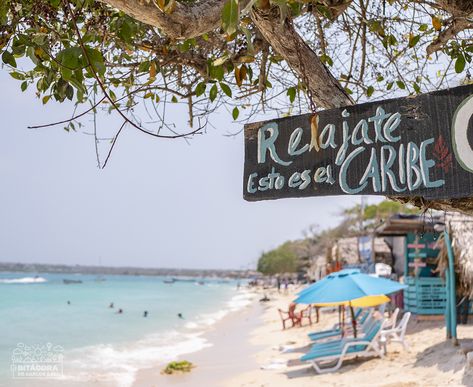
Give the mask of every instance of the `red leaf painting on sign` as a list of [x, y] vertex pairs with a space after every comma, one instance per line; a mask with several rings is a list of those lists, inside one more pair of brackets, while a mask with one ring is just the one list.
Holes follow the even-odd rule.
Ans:
[[452, 155], [448, 148], [447, 144], [442, 135], [440, 135], [434, 144], [434, 148], [433, 155], [437, 160], [436, 167], [443, 169], [446, 174], [452, 167]]

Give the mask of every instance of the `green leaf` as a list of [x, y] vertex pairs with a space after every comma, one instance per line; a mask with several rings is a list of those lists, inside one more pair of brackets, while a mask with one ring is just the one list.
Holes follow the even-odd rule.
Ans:
[[150, 69], [151, 62], [149, 61], [143, 61], [145, 62], [141, 62], [138, 68], [138, 72], [141, 73], [148, 73]]
[[65, 96], [70, 100], [72, 100], [73, 99], [74, 91], [73, 87], [70, 85], [68, 85], [65, 92]]
[[196, 86], [195, 91], [195, 93], [197, 97], [203, 95], [206, 89], [206, 83], [202, 82], [201, 82]]
[[222, 20], [222, 28], [227, 35], [232, 35], [237, 31], [239, 19], [239, 0], [227, 0], [223, 8], [221, 22]]
[[393, 86], [393, 82], [390, 82], [388, 83], [386, 88], [388, 89], [386, 90], [391, 90]]
[[413, 85], [413, 87], [416, 93], [420, 93], [421, 91], [420, 87], [417, 82], [414, 82]]
[[224, 76], [225, 72], [222, 66], [212, 66], [211, 64], [210, 69], [210, 77], [219, 81], [222, 81]]
[[456, 60], [455, 65], [455, 69], [456, 73], [461, 73], [464, 69], [466, 64], [465, 57], [461, 54], [459, 54]]
[[404, 90], [406, 87], [403, 81], [399, 80], [397, 81], [396, 82], [396, 83], [399, 88]]
[[238, 107], [234, 107], [234, 109], [232, 111], [232, 116], [235, 121], [237, 119], [239, 115], [239, 111]]
[[409, 47], [411, 48], [415, 46], [419, 41], [420, 39], [420, 35], [410, 35], [409, 38]]
[[223, 7], [222, 14], [222, 28], [224, 32], [228, 35], [234, 34], [237, 30], [238, 26], [238, 22], [240, 18], [240, 8], [237, 0], [228, 0]]
[[333, 66], [333, 61], [331, 57], [325, 54], [322, 54], [320, 58], [322, 62], [323, 62], [330, 66]]
[[10, 76], [15, 79], [18, 80], [24, 80], [25, 78], [26, 77], [22, 74], [18, 72], [14, 71], [10, 73]]
[[12, 53], [5, 51], [2, 56], [2, 60], [4, 63], [16, 68], [16, 61]]
[[70, 70], [74, 70], [81, 67], [81, 59], [82, 51], [80, 47], [69, 47], [59, 52], [57, 56], [57, 61], [63, 66]]
[[211, 102], [213, 102], [217, 96], [218, 91], [217, 88], [216, 84], [215, 84], [211, 87], [210, 91], [209, 96]]
[[375, 90], [373, 86], [369, 86], [366, 91], [366, 95], [369, 97], [371, 97], [373, 94]]
[[171, 99], [171, 100], [173, 103], [177, 103], [178, 101], [176, 96], [174, 94]]
[[25, 82], [22, 82], [21, 87], [21, 91], [23, 92], [27, 89], [28, 83], [27, 85], [27, 81], [23, 81]]
[[418, 29], [419, 31], [424, 32], [428, 30], [428, 25], [426, 24], [421, 24]]
[[295, 101], [296, 95], [296, 89], [295, 87], [291, 87], [287, 89], [287, 94], [291, 103], [293, 103]]
[[104, 75], [106, 70], [102, 53], [99, 50], [88, 47], [86, 47], [85, 50], [90, 61], [91, 66], [92, 65], [99, 75], [103, 76]]
[[220, 82], [219, 85], [222, 90], [227, 96], [231, 98], [232, 96], [232, 92], [230, 88], [227, 84]]
[[135, 27], [134, 23], [130, 20], [129, 19], [121, 18], [121, 21], [118, 32], [118, 36], [122, 39], [127, 43], [131, 43], [132, 41], [132, 36], [135, 32]]

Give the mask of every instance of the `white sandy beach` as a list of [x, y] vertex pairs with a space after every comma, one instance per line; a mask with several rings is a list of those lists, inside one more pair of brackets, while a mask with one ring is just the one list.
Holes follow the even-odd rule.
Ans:
[[[192, 362], [197, 366], [190, 374], [165, 376], [160, 374], [161, 366], [139, 372], [135, 386], [223, 386], [227, 387], [256, 386], [360, 386], [406, 387], [411, 386], [473, 386], [473, 377], [466, 376], [464, 371], [466, 358], [465, 353], [468, 349], [473, 350], [473, 325], [459, 325], [458, 330], [460, 346], [456, 347], [445, 340], [445, 328], [442, 320], [432, 321], [422, 321], [412, 318], [409, 324], [407, 333], [408, 351], [404, 351], [399, 344], [389, 344], [387, 355], [382, 359], [378, 358], [358, 359], [346, 362], [340, 370], [334, 373], [319, 375], [307, 364], [301, 363], [298, 359], [307, 349], [308, 339], [306, 333], [331, 327], [337, 321], [338, 313], [321, 313], [320, 322], [311, 326], [282, 330], [277, 308], [286, 309], [288, 304], [293, 298], [293, 292], [287, 295], [279, 294], [275, 291], [266, 292], [272, 300], [262, 305], [256, 302], [242, 311], [227, 317], [210, 332], [208, 338], [214, 345], [210, 348], [181, 358]], [[285, 346], [293, 349], [289, 352], [283, 353], [279, 349]], [[270, 364], [272, 369], [261, 369]]]

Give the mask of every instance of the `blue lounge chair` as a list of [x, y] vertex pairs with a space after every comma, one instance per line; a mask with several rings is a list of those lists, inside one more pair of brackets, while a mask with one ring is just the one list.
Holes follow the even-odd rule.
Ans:
[[[323, 349], [330, 348], [334, 348], [338, 347], [343, 344], [350, 342], [354, 340], [363, 340], [369, 337], [371, 330], [380, 323], [380, 320], [373, 318], [371, 315], [366, 321], [363, 326], [360, 332], [358, 337], [347, 337], [347, 336], [339, 338], [334, 338], [330, 340], [325, 341], [313, 344], [309, 352], [315, 351], [319, 351]], [[385, 327], [388, 321], [383, 321], [383, 327]]]
[[326, 373], [335, 371], [339, 369], [345, 359], [358, 356], [378, 356], [383, 357], [383, 352], [379, 345], [379, 337], [385, 323], [384, 321], [375, 321], [369, 328], [363, 338], [354, 338], [337, 340], [327, 343], [323, 343], [314, 345], [309, 352], [300, 358], [301, 361], [310, 361], [317, 373]]
[[[339, 324], [335, 324], [333, 328], [329, 330], [322, 331], [310, 333], [308, 335], [311, 341], [318, 341], [324, 339], [332, 338], [338, 336], [342, 336], [342, 330]], [[364, 311], [360, 308], [355, 312], [355, 316], [358, 326], [362, 326], [366, 321], [371, 314], [371, 310], [369, 309]], [[351, 322], [346, 324], [348, 327], [351, 326]]]

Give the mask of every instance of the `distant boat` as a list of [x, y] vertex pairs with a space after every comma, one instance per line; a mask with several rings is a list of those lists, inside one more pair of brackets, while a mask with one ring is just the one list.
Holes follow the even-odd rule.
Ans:
[[78, 284], [82, 283], [82, 280], [75, 280], [67, 279], [63, 279], [63, 283], [66, 284]]
[[165, 279], [162, 281], [166, 284], [172, 284], [177, 281], [173, 278], [170, 279]]
[[205, 282], [203, 281], [202, 281], [195, 282], [199, 285], [205, 285]]

